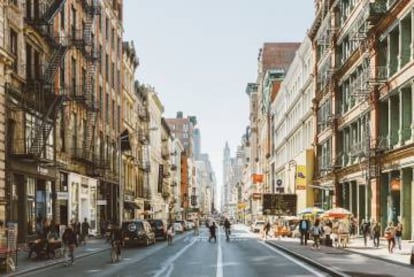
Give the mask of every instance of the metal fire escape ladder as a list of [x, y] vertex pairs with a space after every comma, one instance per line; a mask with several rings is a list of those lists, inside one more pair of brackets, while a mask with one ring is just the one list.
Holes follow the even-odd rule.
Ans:
[[47, 141], [52, 129], [53, 129], [55, 120], [56, 120], [57, 112], [58, 108], [62, 106], [64, 100], [64, 96], [56, 96], [49, 107], [47, 112], [44, 116], [41, 123], [39, 128], [37, 128], [33, 138], [32, 138], [29, 151], [29, 154], [32, 154], [39, 158], [44, 151], [46, 146]]
[[44, 70], [41, 82], [41, 86], [37, 93], [44, 93], [42, 98], [37, 98], [42, 101], [43, 101], [44, 107], [48, 107], [46, 113], [44, 109], [40, 109], [39, 111], [44, 113], [39, 124], [37, 124], [34, 135], [30, 139], [30, 145], [27, 153], [34, 155], [37, 159], [41, 158], [42, 153], [44, 153], [50, 133], [54, 127], [57, 115], [57, 112], [62, 105], [65, 99], [65, 95], [58, 95], [54, 93], [54, 79], [58, 70], [68, 49], [68, 45], [63, 41], [61, 37], [55, 37], [51, 29], [51, 23], [55, 16], [60, 12], [66, 0], [49, 0], [42, 3], [41, 10], [42, 13], [40, 17], [34, 24], [53, 50], [49, 62]]
[[83, 31], [83, 38], [85, 41], [85, 47], [84, 51], [87, 62], [87, 74], [84, 95], [87, 117], [87, 126], [85, 139], [83, 142], [83, 149], [85, 157], [89, 160], [93, 160], [93, 144], [98, 111], [94, 95], [94, 81], [96, 74], [96, 64], [98, 60], [95, 49], [92, 34], [92, 29], [94, 25], [95, 16], [100, 14], [100, 7], [96, 2], [92, 0], [91, 4], [89, 4], [88, 0], [83, 0], [82, 4], [86, 14], [86, 20]]
[[47, 0], [45, 4], [45, 7], [44, 12], [42, 17], [44, 22], [48, 24], [50, 24], [55, 16], [61, 11], [66, 0]]

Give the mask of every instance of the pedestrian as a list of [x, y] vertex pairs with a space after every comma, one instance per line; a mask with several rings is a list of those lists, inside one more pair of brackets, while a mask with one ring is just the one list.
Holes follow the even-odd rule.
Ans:
[[73, 264], [74, 262], [74, 252], [75, 248], [78, 244], [77, 245], [77, 240], [75, 231], [74, 231], [72, 226], [68, 226], [65, 230], [62, 236], [62, 240], [65, 248], [65, 253], [68, 253], [69, 255], [70, 260], [70, 264]]
[[385, 238], [388, 242], [388, 249], [389, 253], [393, 253], [393, 250], [395, 246], [395, 230], [392, 222], [390, 222], [388, 226], [386, 228], [384, 232], [384, 236]]
[[86, 241], [89, 234], [90, 225], [89, 224], [86, 217], [85, 219], [84, 217], [84, 221], [81, 226], [81, 242], [83, 242], [83, 245], [86, 245]]
[[310, 224], [308, 220], [307, 220], [304, 215], [301, 220], [299, 222], [300, 240], [300, 244], [303, 245], [303, 242], [306, 246], [307, 244], [309, 228], [310, 230]]
[[380, 239], [381, 229], [379, 222], [375, 222], [373, 227], [372, 230], [373, 234], [373, 238], [374, 246], [378, 248], [380, 243]]
[[211, 222], [213, 223], [209, 226], [210, 236], [208, 241], [210, 242], [212, 238], [214, 238], [214, 242], [216, 242], [216, 231], [217, 227], [215, 223], [216, 222]]
[[411, 250], [411, 256], [410, 261], [411, 265], [414, 265], [414, 245]]
[[268, 236], [268, 234], [271, 228], [270, 222], [268, 220], [264, 226], [264, 239], [266, 240]]
[[194, 222], [194, 234], [195, 236], [199, 236], [199, 220], [197, 217]]
[[363, 236], [364, 240], [364, 246], [367, 247], [367, 240], [371, 233], [370, 228], [370, 222], [364, 219], [363, 218], [361, 225], [361, 229], [360, 231]]
[[400, 251], [402, 249], [401, 245], [401, 241], [402, 237], [403, 226], [401, 222], [398, 222], [397, 226], [395, 228], [395, 240], [397, 245]]
[[312, 248], [316, 248], [320, 249], [320, 237], [322, 234], [322, 230], [320, 226], [320, 222], [319, 219], [316, 219], [314, 224], [311, 228], [311, 230], [310, 230], [313, 237], [314, 244], [313, 244]]
[[167, 229], [167, 241], [168, 245], [172, 245], [173, 239], [175, 235], [174, 224], [172, 223], [170, 223]]
[[329, 223], [327, 222], [326, 222], [323, 227], [322, 230], [323, 228], [323, 232], [325, 235], [325, 245], [328, 246], [332, 247], [332, 242], [331, 237], [332, 229]]

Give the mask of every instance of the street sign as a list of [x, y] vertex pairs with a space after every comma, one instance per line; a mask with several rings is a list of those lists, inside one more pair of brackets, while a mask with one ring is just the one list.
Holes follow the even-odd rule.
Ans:
[[279, 215], [277, 216], [285, 215], [292, 216], [296, 215], [297, 198], [297, 194], [263, 194], [263, 214], [270, 215]]

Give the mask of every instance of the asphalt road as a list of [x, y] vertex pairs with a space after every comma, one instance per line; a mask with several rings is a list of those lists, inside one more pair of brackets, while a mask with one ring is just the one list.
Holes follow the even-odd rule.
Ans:
[[241, 227], [236, 226], [233, 230], [230, 242], [226, 242], [223, 230], [219, 230], [217, 243], [209, 242], [207, 229], [202, 229], [199, 236], [193, 236], [191, 232], [175, 240], [172, 246], [167, 246], [166, 242], [158, 242], [155, 246], [123, 249], [122, 260], [117, 263], [111, 263], [109, 251], [96, 254], [76, 261], [74, 265], [67, 267], [60, 265], [43, 270], [24, 275], [25, 276], [59, 277], [70, 276], [96, 276], [127, 277], [131, 276], [154, 277], [213, 277], [236, 276], [240, 277], [293, 276], [297, 277], [304, 276], [325, 276], [327, 275], [267, 245]]

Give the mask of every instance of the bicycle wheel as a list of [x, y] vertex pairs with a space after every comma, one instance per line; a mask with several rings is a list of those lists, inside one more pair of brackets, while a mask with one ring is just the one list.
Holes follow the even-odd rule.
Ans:
[[112, 263], [115, 263], [117, 261], [118, 257], [117, 251], [116, 247], [112, 247], [111, 253], [111, 257]]
[[14, 261], [12, 257], [8, 257], [6, 262], [7, 264], [7, 269], [8, 273], [9, 271], [11, 272], [15, 272], [16, 269]]

